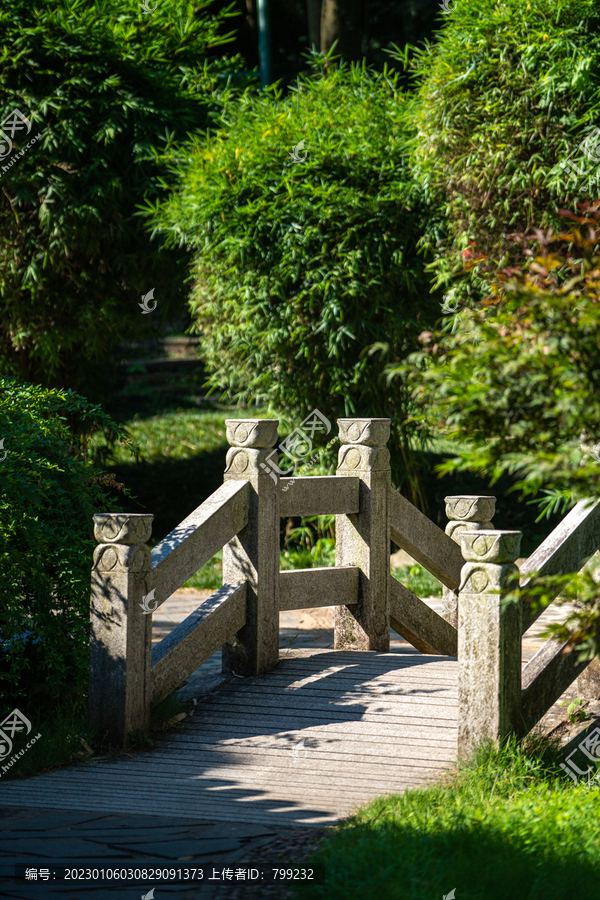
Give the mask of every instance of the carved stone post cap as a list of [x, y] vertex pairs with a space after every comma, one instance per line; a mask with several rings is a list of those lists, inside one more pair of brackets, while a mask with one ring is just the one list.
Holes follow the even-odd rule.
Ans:
[[273, 447], [277, 441], [279, 420], [275, 419], [225, 419], [227, 439], [231, 447], [262, 449], [267, 449]]
[[477, 531], [463, 531], [460, 536], [461, 550], [464, 559], [469, 562], [486, 562], [498, 564], [514, 562], [519, 554], [522, 532], [515, 530], [481, 530]]
[[458, 496], [451, 496], [445, 497], [446, 511], [447, 517], [452, 520], [460, 521], [486, 522], [492, 520], [495, 510], [496, 497], [492, 496], [479, 495], [462, 495]]
[[337, 420], [339, 431], [339, 439], [342, 444], [358, 444], [371, 447], [384, 445], [389, 440], [391, 419], [387, 418], [342, 418]]
[[130, 545], [143, 544], [151, 537], [153, 514], [117, 513], [94, 514], [94, 535], [97, 543], [110, 543]]

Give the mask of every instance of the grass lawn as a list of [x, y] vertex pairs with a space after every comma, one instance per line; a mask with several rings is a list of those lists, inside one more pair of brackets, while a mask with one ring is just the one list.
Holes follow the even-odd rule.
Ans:
[[94, 435], [92, 447], [98, 462], [128, 488], [135, 499], [128, 498], [123, 504], [126, 512], [151, 512], [154, 516], [152, 542], [156, 543], [164, 537], [197, 506], [203, 502], [222, 484], [228, 447], [225, 419], [265, 417], [265, 410], [233, 408], [205, 409], [180, 407], [142, 416], [136, 415], [123, 423], [139, 453], [137, 460], [123, 446], [108, 447], [102, 435]]
[[467, 764], [443, 783], [375, 800], [333, 831], [319, 852], [303, 865], [318, 865], [326, 874], [320, 885], [298, 887], [296, 897], [311, 900], [440, 900], [454, 889], [456, 900], [566, 900], [600, 896], [600, 789], [574, 785], [557, 767], [554, 753], [542, 754], [532, 741], [530, 751], [519, 750], [515, 743], [501, 750], [484, 748]]
[[401, 566], [392, 569], [392, 575], [398, 580], [407, 588], [421, 598], [438, 597], [442, 597], [443, 586], [441, 582], [426, 569], [419, 564]]
[[[225, 419], [256, 418], [264, 415], [264, 411], [241, 410], [238, 406], [226, 409], [172, 409], [144, 417], [135, 416], [125, 423], [132, 440], [139, 448], [141, 458], [147, 462], [152, 463], [169, 459], [186, 459], [202, 453], [209, 453], [219, 448], [227, 447]], [[132, 464], [132, 458], [124, 448], [116, 446], [108, 459], [118, 464]], [[102, 437], [94, 436], [95, 446], [100, 447], [103, 443]]]
[[[225, 419], [230, 418], [280, 418], [279, 434], [282, 439], [298, 423], [267, 409], [231, 407], [201, 407], [188, 403], [164, 407], [156, 400], [153, 408], [150, 397], [137, 413], [131, 414], [130, 406], [126, 415], [115, 415], [126, 428], [133, 442], [140, 450], [136, 460], [123, 446], [107, 447], [102, 435], [95, 435], [91, 444], [98, 462], [128, 488], [132, 495], [125, 503], [125, 511], [154, 513], [153, 542], [161, 540], [198, 505], [208, 498], [222, 484], [227, 450]], [[432, 468], [442, 460], [442, 453], [452, 453], [453, 446], [443, 441], [436, 441], [427, 455], [425, 477], [430, 505], [429, 516], [443, 529], [445, 525], [444, 497], [449, 494], [493, 493], [499, 498], [494, 523], [496, 528], [517, 528], [523, 531], [522, 553], [525, 557], [541, 542], [558, 522], [561, 516], [535, 524], [536, 509], [505, 493], [513, 483], [507, 477], [490, 490], [482, 480], [466, 474], [438, 479]], [[328, 464], [299, 468], [298, 474], [323, 474], [335, 471], [336, 445], [328, 453]], [[314, 447], [321, 450], [331, 435]], [[334, 424], [332, 434], [338, 430]]]

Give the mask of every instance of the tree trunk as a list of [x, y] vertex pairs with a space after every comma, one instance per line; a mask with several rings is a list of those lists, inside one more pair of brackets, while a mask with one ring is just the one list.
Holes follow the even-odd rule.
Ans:
[[254, 36], [256, 37], [257, 33], [256, 10], [256, 5], [255, 0], [245, 0], [246, 12], [246, 21]]
[[321, 46], [320, 37], [321, 13], [321, 0], [306, 0], [309, 44], [309, 48], [319, 51]]
[[323, 0], [321, 12], [321, 52], [328, 52], [333, 43], [337, 40], [337, 45], [334, 52], [346, 61], [354, 61], [363, 58], [362, 41], [364, 30], [364, 0]]

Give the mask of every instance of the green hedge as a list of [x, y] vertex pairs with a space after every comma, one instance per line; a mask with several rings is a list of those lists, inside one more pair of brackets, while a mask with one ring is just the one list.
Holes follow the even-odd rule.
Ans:
[[[108, 396], [121, 341], [148, 339], [170, 320], [188, 322], [184, 287], [186, 253], [165, 250], [160, 241], [150, 237], [136, 211], [143, 199], [161, 196], [160, 177], [167, 174], [161, 155], [173, 142], [205, 128], [223, 86], [218, 77], [239, 63], [225, 58], [208, 62], [208, 48], [223, 43], [222, 28], [227, 12], [214, 14], [186, 0], [160, 0], [151, 16], [144, 14], [139, 0], [15, 0], [0, 10], [0, 115], [3, 122], [16, 108], [32, 122], [31, 133], [15, 132], [14, 151], [0, 161], [0, 373], [36, 383], [79, 390], [97, 400]], [[145, 316], [137, 304], [154, 287], [157, 311]]]
[[[450, 287], [448, 300], [460, 301], [485, 296], [488, 290], [475, 265], [464, 275], [464, 256], [483, 254], [504, 265], [511, 257], [510, 233], [523, 231], [531, 225], [542, 228], [558, 224], [558, 208], [572, 208], [575, 201], [599, 196], [600, 186], [596, 180], [590, 194], [588, 177], [578, 180], [564, 164], [571, 153], [577, 164], [585, 158], [577, 146], [600, 122], [600, 2], [589, 0], [458, 0], [452, 13], [446, 16], [437, 41], [412, 57], [418, 92], [410, 120], [415, 128], [412, 158], [416, 178], [437, 188], [448, 227], [448, 239], [438, 244], [438, 233], [431, 233], [425, 244], [435, 247], [438, 282]], [[597, 141], [595, 162], [588, 160], [586, 167], [597, 173], [600, 154]]]
[[285, 100], [276, 89], [258, 96], [249, 94], [227, 106], [211, 139], [195, 138], [178, 167], [178, 189], [166, 203], [147, 206], [152, 223], [172, 246], [189, 246], [194, 254], [192, 313], [202, 338], [205, 357], [214, 374], [213, 382], [244, 401], [256, 398], [292, 415], [299, 423], [312, 408], [319, 408], [332, 422], [337, 415], [391, 416], [394, 422], [391, 449], [406, 443], [401, 423], [406, 411], [406, 397], [383, 379], [384, 358], [367, 354], [372, 345], [383, 344], [399, 358], [416, 348], [416, 337], [439, 313], [439, 298], [431, 294], [425, 256], [418, 254], [416, 243], [433, 216], [428, 190], [416, 187], [407, 163], [406, 97], [395, 74], [342, 65], [325, 71], [317, 59], [315, 74], [305, 77]]
[[87, 453], [89, 434], [99, 426], [116, 439], [125, 437], [102, 411], [76, 394], [19, 383], [14, 379], [0, 378], [0, 611], [0, 697], [16, 699], [42, 688], [44, 695], [55, 694], [60, 688], [85, 684], [88, 664], [90, 577], [94, 545], [92, 514], [119, 508], [116, 501], [107, 497], [106, 490], [120, 486], [90, 462]]

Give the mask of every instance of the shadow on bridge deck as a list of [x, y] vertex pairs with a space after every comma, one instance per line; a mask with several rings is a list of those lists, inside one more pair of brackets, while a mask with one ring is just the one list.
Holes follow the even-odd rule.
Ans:
[[200, 816], [230, 822], [250, 822], [289, 827], [330, 824], [377, 795], [400, 792], [436, 778], [455, 761], [457, 741], [457, 661], [451, 658], [423, 655], [411, 649], [388, 653], [304, 649], [282, 652], [279, 666], [262, 676], [244, 679], [234, 678], [201, 699], [186, 727], [157, 742], [154, 749], [66, 768], [28, 779], [0, 785], [0, 805], [196, 818]]

